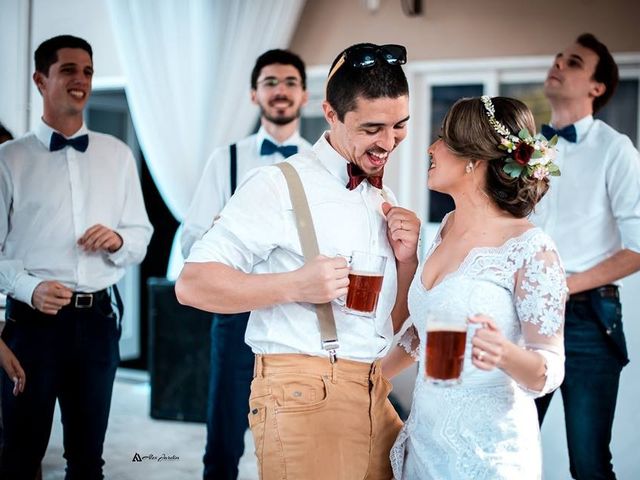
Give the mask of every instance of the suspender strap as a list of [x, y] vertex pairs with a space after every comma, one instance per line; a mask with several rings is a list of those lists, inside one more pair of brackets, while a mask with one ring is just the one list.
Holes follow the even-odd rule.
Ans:
[[[287, 182], [290, 197], [296, 219], [297, 228], [305, 260], [307, 263], [320, 254], [316, 235], [308, 203], [300, 177], [294, 167], [289, 162], [283, 162], [274, 165], [280, 168]], [[335, 352], [339, 347], [333, 310], [330, 303], [316, 304], [316, 312], [318, 317], [322, 348], [328, 352], [332, 363], [336, 360]]]
[[229, 146], [230, 160], [230, 177], [231, 195], [233, 195], [236, 189], [237, 185], [237, 147], [235, 143]]

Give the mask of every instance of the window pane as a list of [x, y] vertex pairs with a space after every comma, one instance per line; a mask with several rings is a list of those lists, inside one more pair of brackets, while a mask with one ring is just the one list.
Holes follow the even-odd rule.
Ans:
[[500, 95], [518, 99], [527, 105], [531, 110], [534, 116], [536, 123], [536, 130], [539, 132], [543, 123], [549, 123], [551, 116], [551, 112], [549, 103], [545, 97], [542, 83], [510, 83], [506, 84], [501, 84], [499, 88]]
[[629, 136], [633, 143], [637, 146], [638, 142], [637, 134], [638, 130], [638, 95], [639, 83], [638, 79], [627, 79], [620, 81], [617, 89], [614, 95], [603, 109], [595, 115], [596, 117], [607, 123], [615, 129]]
[[[483, 84], [468, 84], [462, 85], [432, 86], [431, 90], [431, 98], [432, 103], [430, 108], [431, 114], [431, 135], [430, 144], [434, 141], [439, 134], [442, 123], [447, 112], [454, 103], [459, 99], [463, 97], [474, 97], [483, 95]], [[429, 208], [428, 217], [428, 222], [441, 222], [444, 215], [455, 208], [453, 201], [449, 195], [444, 194], [430, 190], [428, 204]]]
[[305, 116], [301, 116], [300, 121], [300, 132], [301, 136], [312, 144], [316, 142], [324, 131], [329, 130], [329, 126], [324, 117]]

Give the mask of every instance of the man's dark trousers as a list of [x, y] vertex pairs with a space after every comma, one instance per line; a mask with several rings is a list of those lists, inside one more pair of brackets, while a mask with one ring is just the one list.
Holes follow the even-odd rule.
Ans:
[[[565, 323], [565, 378], [560, 388], [563, 400], [571, 476], [575, 479], [615, 479], [609, 447], [618, 391], [619, 379], [622, 368], [628, 361], [622, 328], [621, 307], [618, 297], [603, 297], [594, 289], [571, 297], [566, 306]], [[541, 426], [551, 399], [552, 393], [536, 400]]]
[[207, 413], [207, 442], [204, 458], [204, 480], [219, 480], [236, 479], [238, 474], [238, 464], [244, 450], [244, 434], [248, 427], [248, 402], [254, 364], [254, 355], [244, 339], [249, 313], [237, 314], [214, 314], [211, 329], [211, 350], [209, 395]]
[[65, 480], [85, 480], [102, 479], [102, 454], [110, 407], [113, 383], [119, 359], [118, 341], [120, 336], [119, 316], [115, 312], [109, 294], [105, 292], [88, 308], [64, 307], [55, 315], [46, 315], [19, 301], [7, 298], [6, 324], [1, 337], [14, 352], [24, 368], [26, 377], [25, 391], [14, 398], [12, 392], [13, 384], [3, 371], [2, 386], [2, 404], [4, 423], [3, 464], [0, 470], [0, 478], [33, 480], [46, 450], [51, 430], [56, 398], [59, 402], [63, 427], [64, 456], [67, 462]]

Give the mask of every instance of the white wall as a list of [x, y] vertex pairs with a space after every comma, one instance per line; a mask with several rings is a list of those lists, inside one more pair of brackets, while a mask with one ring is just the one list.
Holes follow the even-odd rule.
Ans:
[[28, 26], [29, 3], [21, 0], [0, 0], [0, 43], [3, 47], [0, 57], [0, 116], [0, 122], [16, 136], [20, 136], [28, 130], [27, 111], [28, 110], [29, 78], [31, 70], [28, 60], [30, 53]]
[[[92, 45], [95, 68], [94, 87], [106, 84], [122, 83], [123, 75], [110, 23], [106, 0], [0, 0], [0, 45], [4, 46], [0, 61], [0, 91], [2, 95], [0, 105], [0, 121], [8, 127], [15, 136], [25, 133], [42, 114], [40, 97], [31, 80], [33, 69], [33, 51], [40, 43], [48, 38], [62, 34], [72, 34], [86, 39]], [[30, 32], [29, 27], [29, 13], [32, 18]]]

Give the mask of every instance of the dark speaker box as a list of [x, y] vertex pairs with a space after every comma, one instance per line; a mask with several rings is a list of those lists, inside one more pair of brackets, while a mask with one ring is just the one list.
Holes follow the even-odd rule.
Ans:
[[147, 282], [149, 303], [149, 367], [151, 390], [150, 415], [152, 418], [198, 422], [206, 422], [210, 348], [210, 330], [212, 314], [179, 304], [175, 295], [174, 282], [163, 278], [149, 278]]

